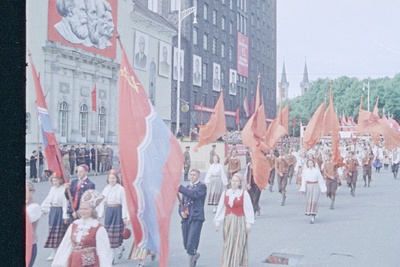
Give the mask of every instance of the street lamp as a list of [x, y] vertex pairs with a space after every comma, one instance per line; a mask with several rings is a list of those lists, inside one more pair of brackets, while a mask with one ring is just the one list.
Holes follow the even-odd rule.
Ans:
[[180, 99], [181, 101], [180, 94], [180, 86], [181, 80], [180, 82], [181, 71], [180, 67], [181, 61], [181, 23], [183, 19], [184, 19], [191, 14], [194, 13], [194, 17], [193, 24], [197, 24], [197, 17], [196, 19], [197, 8], [196, 6], [188, 8], [188, 9], [181, 11], [181, 0], [179, 0], [178, 7], [178, 45], [177, 66], [177, 106], [176, 127], [176, 133], [178, 133], [180, 126]]
[[366, 86], [368, 90], [367, 93], [367, 101], [368, 113], [370, 110], [370, 83], [369, 80], [367, 84], [363, 82], [363, 92], [365, 89]]

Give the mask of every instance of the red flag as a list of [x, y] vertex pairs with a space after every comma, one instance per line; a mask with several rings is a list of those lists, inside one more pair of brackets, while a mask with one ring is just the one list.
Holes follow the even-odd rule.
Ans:
[[282, 111], [281, 117], [281, 121], [280, 123], [285, 129], [285, 134], [288, 134], [289, 132], [289, 106], [288, 103]]
[[169, 235], [170, 221], [177, 195], [183, 163], [183, 157], [180, 145], [175, 137], [167, 127], [164, 122], [156, 113], [148, 98], [144, 89], [128, 61], [124, 48], [120, 42], [122, 53], [121, 65], [120, 69], [118, 122], [120, 166], [125, 187], [128, 210], [133, 229], [135, 246], [157, 252], [160, 256], [160, 266], [164, 267], [168, 266], [169, 250]]
[[205, 125], [199, 125], [199, 141], [194, 147], [194, 151], [198, 152], [198, 148], [205, 145], [213, 142], [227, 132], [226, 127], [225, 114], [223, 92], [221, 89], [220, 96], [212, 113], [209, 122]]
[[[241, 133], [242, 141], [243, 144], [248, 147], [251, 148], [253, 147], [254, 135], [253, 126], [256, 115], [257, 116], [256, 112], [258, 111], [260, 101], [259, 96], [259, 81], [258, 81], [255, 98], [253, 98], [255, 101], [255, 111], [250, 118], [243, 129]], [[252, 102], [254, 102], [253, 99]]]
[[60, 150], [58, 146], [47, 107], [40, 82], [35, 67], [31, 58], [31, 56], [29, 56], [34, 83], [35, 87], [37, 108], [38, 108], [39, 123], [42, 135], [44, 151], [45, 156], [48, 168], [59, 175], [63, 176], [65, 181], [68, 181], [69, 179], [65, 170], [63, 161]]
[[246, 117], [249, 117], [250, 115], [249, 105], [248, 100], [246, 95], [244, 98], [243, 105], [243, 107]]
[[323, 119], [325, 107], [325, 100], [317, 109], [314, 113], [309, 122], [304, 133], [303, 140], [303, 145], [306, 150], [308, 150], [312, 148], [319, 140], [321, 136], [323, 125]]
[[96, 84], [95, 82], [94, 87], [91, 93], [92, 103], [92, 109], [95, 113], [97, 109], [97, 95]]
[[328, 135], [329, 133], [331, 134], [332, 142], [332, 162], [337, 165], [338, 165], [342, 163], [342, 158], [339, 149], [339, 124], [338, 117], [335, 111], [334, 107], [332, 91], [332, 85], [330, 85], [330, 103], [325, 113], [324, 114], [323, 121], [322, 125], [324, 126], [322, 133], [324, 135]]
[[236, 113], [236, 121], [235, 122], [238, 127], [240, 123], [240, 115], [239, 108], [237, 108]]
[[29, 216], [26, 212], [25, 217], [25, 257], [26, 267], [28, 267], [32, 256], [33, 237], [33, 232], [32, 225], [29, 218]]
[[360, 109], [359, 112], [357, 128], [357, 133], [367, 133], [371, 134], [371, 137], [376, 138], [378, 134], [383, 136], [385, 141], [385, 145], [387, 149], [391, 149], [395, 147], [400, 147], [400, 136], [396, 134], [394, 130], [387, 125], [384, 120], [380, 118], [376, 114]]

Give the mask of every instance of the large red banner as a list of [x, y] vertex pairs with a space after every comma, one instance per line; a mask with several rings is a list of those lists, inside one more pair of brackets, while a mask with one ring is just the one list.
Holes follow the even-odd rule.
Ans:
[[79, 48], [95, 54], [99, 54], [109, 58], [116, 58], [116, 39], [115, 34], [117, 26], [117, 22], [118, 0], [80, 0], [70, 1], [63, 1], [49, 0], [48, 13], [48, 40], [58, 42], [75, 48]]
[[237, 46], [237, 73], [242, 76], [247, 77], [248, 77], [248, 66], [249, 62], [248, 43], [249, 45], [248, 37], [239, 32], [238, 31]]

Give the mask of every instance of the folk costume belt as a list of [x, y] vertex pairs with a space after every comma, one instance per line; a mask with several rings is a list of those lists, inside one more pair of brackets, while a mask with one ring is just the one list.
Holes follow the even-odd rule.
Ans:
[[313, 182], [309, 181], [307, 181], [307, 184], [317, 184], [319, 182], [317, 181]]

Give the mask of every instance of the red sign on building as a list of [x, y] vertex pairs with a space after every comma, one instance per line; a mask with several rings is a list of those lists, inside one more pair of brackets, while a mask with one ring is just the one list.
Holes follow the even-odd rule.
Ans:
[[248, 71], [249, 59], [248, 46], [249, 42], [248, 41], [248, 37], [239, 32], [238, 31], [237, 40], [237, 73], [242, 76], [247, 77], [248, 77]]
[[60, 1], [56, 6], [56, 0], [49, 0], [48, 11], [48, 40], [61, 43], [75, 48], [79, 48], [92, 53], [101, 55], [110, 58], [116, 58], [116, 38], [118, 2], [117, 0], [99, 1], [91, 0], [87, 1], [81, 0], [76, 0], [74, 5], [68, 5], [66, 1]]

